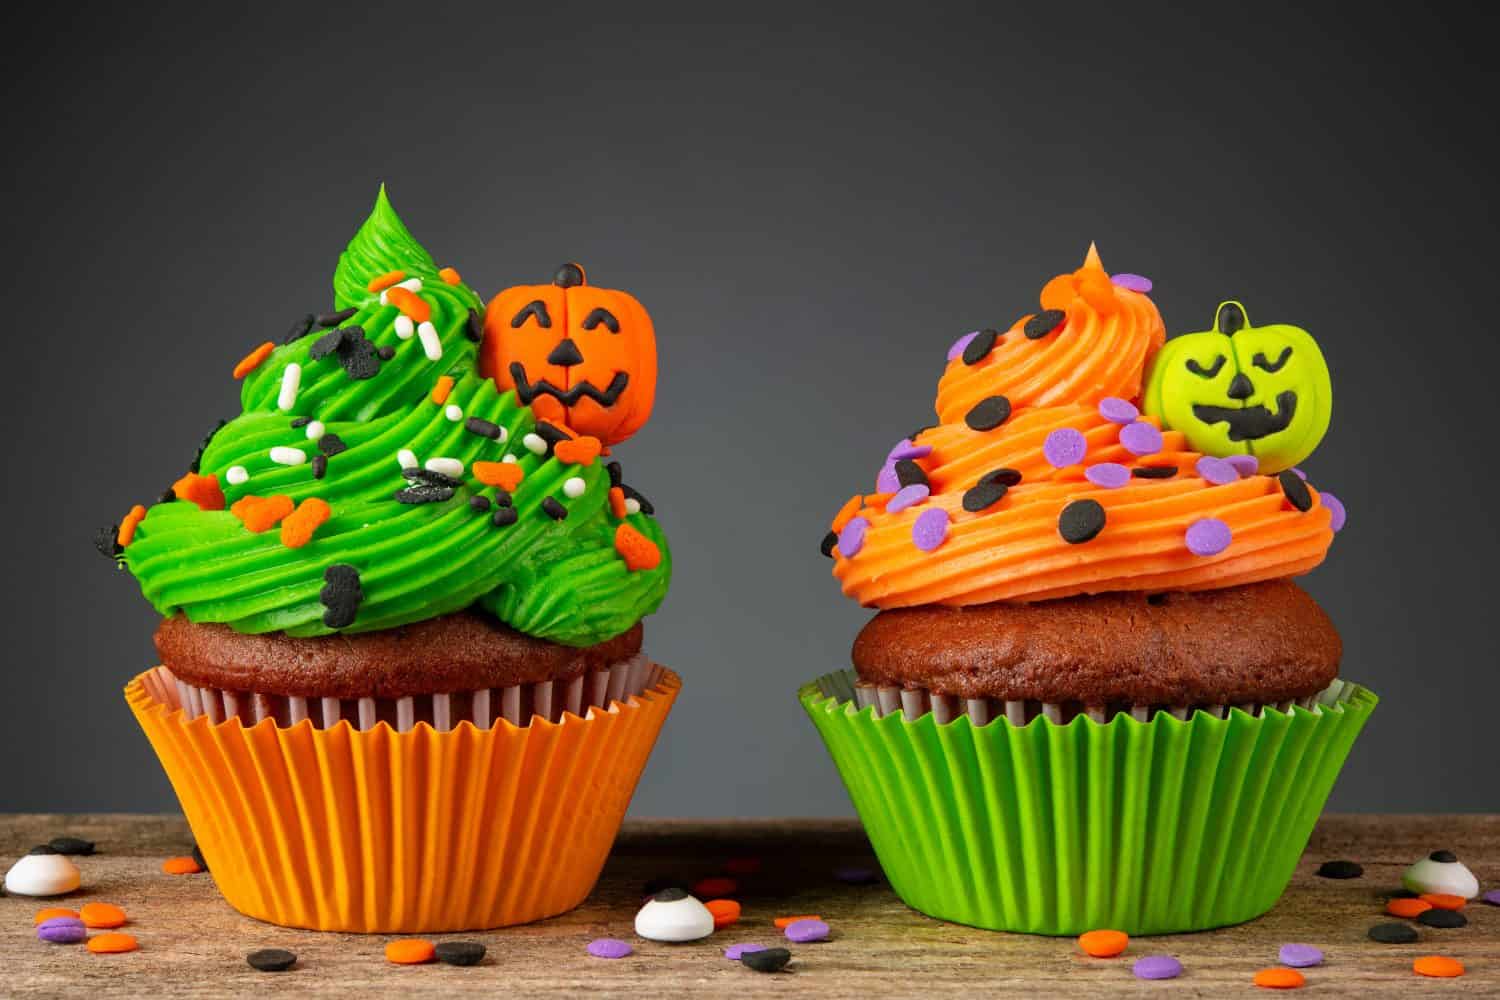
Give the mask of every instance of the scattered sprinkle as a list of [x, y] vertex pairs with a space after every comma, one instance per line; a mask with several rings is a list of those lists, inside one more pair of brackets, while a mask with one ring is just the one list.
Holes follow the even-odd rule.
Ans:
[[445, 941], [437, 944], [434, 950], [435, 956], [439, 962], [450, 965], [464, 967], [476, 965], [485, 957], [487, 949], [482, 943], [471, 941]]
[[52, 839], [47, 844], [57, 853], [66, 855], [79, 856], [93, 855], [97, 845], [92, 841], [70, 836], [60, 836]]
[[277, 446], [270, 449], [269, 457], [272, 462], [286, 466], [294, 466], [302, 464], [308, 460], [305, 452], [297, 448], [285, 446]]
[[995, 329], [985, 329], [969, 336], [960, 352], [963, 362], [967, 366], [973, 366], [988, 357], [996, 345], [1000, 335]]
[[306, 335], [311, 329], [316, 319], [310, 312], [294, 322], [288, 331], [283, 337], [281, 343], [286, 344], [295, 341]]
[[417, 468], [420, 464], [414, 452], [408, 449], [402, 449], [397, 452], [397, 458], [399, 466], [404, 469]]
[[585, 435], [577, 438], [558, 442], [554, 447], [554, 455], [564, 463], [588, 466], [602, 453], [602, 443], [595, 437]]
[[293, 952], [286, 950], [273, 948], [254, 951], [247, 954], [246, 959], [248, 965], [258, 971], [267, 972], [280, 972], [288, 970], [297, 962], [297, 956]]
[[1162, 980], [1176, 978], [1182, 974], [1183, 968], [1179, 960], [1171, 956], [1161, 955], [1154, 955], [1141, 957], [1132, 965], [1132, 972], [1136, 978], [1147, 980]]
[[438, 361], [444, 356], [440, 338], [433, 324], [429, 322], [421, 322], [417, 329], [417, 335], [426, 356], [431, 361]]
[[1089, 466], [1085, 471], [1085, 478], [1094, 485], [1110, 489], [1121, 488], [1129, 484], [1132, 477], [1131, 470], [1120, 463], [1105, 462]]
[[627, 957], [633, 953], [633, 947], [623, 940], [602, 938], [591, 941], [587, 946], [587, 953], [593, 957], [603, 959], [621, 959]]
[[793, 922], [784, 929], [785, 936], [794, 943], [812, 943], [826, 940], [830, 933], [830, 928], [827, 923], [819, 919], [808, 919]]
[[436, 948], [431, 941], [415, 938], [406, 938], [392, 941], [385, 946], [384, 953], [387, 961], [396, 964], [423, 964], [434, 960]]
[[1261, 970], [1254, 975], [1253, 982], [1257, 987], [1276, 989], [1292, 989], [1299, 988], [1305, 985], [1305, 977], [1297, 970], [1276, 967]]
[[1386, 905], [1386, 912], [1390, 915], [1407, 919], [1412, 919], [1433, 908], [1431, 903], [1415, 898], [1392, 898]]
[[87, 927], [95, 929], [113, 929], [124, 925], [127, 920], [127, 914], [123, 909], [115, 905], [103, 902], [90, 902], [81, 907], [77, 916]]
[[964, 493], [961, 503], [964, 510], [971, 513], [978, 513], [987, 509], [1006, 495], [1008, 489], [1003, 483], [982, 481]]
[[522, 444], [529, 450], [538, 455], [545, 455], [547, 451], [547, 442], [536, 433], [532, 432], [526, 434], [522, 440]]
[[743, 965], [757, 972], [772, 973], [782, 970], [790, 961], [792, 956], [790, 951], [784, 948], [768, 948], [752, 951], [747, 951], [742, 954], [740, 960]]
[[463, 410], [458, 405], [450, 404], [444, 408], [444, 414], [447, 420], [455, 423], [464, 420], [464, 415]]
[[388, 290], [384, 296], [386, 302], [397, 307], [403, 315], [407, 316], [419, 325], [429, 321], [431, 313], [430, 305], [418, 295], [414, 289], [398, 285]]
[[1465, 971], [1463, 964], [1457, 960], [1443, 956], [1423, 956], [1414, 960], [1412, 968], [1415, 973], [1426, 977], [1443, 978], [1455, 978], [1463, 975]]
[[1255, 455], [1242, 454], [1240, 455], [1231, 455], [1224, 458], [1225, 461], [1234, 466], [1242, 477], [1254, 476], [1258, 470], [1258, 459]]
[[278, 494], [267, 497], [247, 495], [236, 501], [230, 508], [231, 513], [242, 521], [247, 530], [256, 533], [264, 532], [274, 526], [294, 511], [295, 503], [290, 496]]
[[388, 361], [395, 357], [395, 348], [390, 345], [382, 345], [376, 348], [376, 355], [382, 360]]
[[436, 405], [442, 405], [447, 402], [454, 385], [454, 378], [449, 375], [442, 375], [437, 380], [431, 392], [430, 399]]
[[1078, 937], [1078, 944], [1085, 954], [1094, 957], [1105, 958], [1117, 956], [1125, 951], [1129, 942], [1129, 936], [1122, 931], [1107, 929], [1100, 929], [1086, 932]]
[[1329, 510], [1331, 516], [1330, 527], [1334, 533], [1341, 532], [1346, 522], [1347, 516], [1345, 507], [1341, 500], [1332, 493], [1324, 491], [1320, 493], [1321, 504]]
[[461, 283], [461, 277], [458, 271], [451, 267], [443, 267], [438, 272], [440, 279], [445, 283], [451, 285], [457, 285]]
[[47, 907], [37, 912], [34, 917], [34, 925], [39, 925], [48, 920], [58, 918], [81, 919], [78, 911], [63, 907]]
[[1131, 469], [1132, 477], [1146, 479], [1166, 479], [1174, 477], [1178, 471], [1176, 466], [1142, 466]]
[[320, 600], [325, 608], [323, 623], [330, 628], [343, 628], [353, 623], [363, 597], [358, 570], [350, 564], [333, 564], [326, 569], [324, 575], [325, 586], [320, 590]]
[[516, 463], [475, 461], [472, 467], [472, 472], [475, 478], [485, 485], [499, 487], [512, 492], [524, 479], [524, 470]]
[[426, 483], [420, 483], [396, 491], [393, 495], [393, 499], [400, 503], [407, 504], [419, 504], [445, 502], [454, 496], [455, 490], [453, 486], [434, 485]]
[[90, 952], [97, 954], [114, 954], [130, 952], [138, 949], [138, 944], [134, 936], [119, 932], [104, 933], [88, 938], [87, 947]]
[[145, 518], [147, 511], [143, 505], [137, 504], [130, 509], [122, 520], [118, 529], [115, 542], [122, 547], [128, 547], [132, 541], [137, 528], [141, 521]]
[[372, 293], [378, 293], [394, 286], [406, 279], [406, 271], [398, 269], [383, 273], [371, 279], [367, 285], [367, 290]]
[[358, 313], [357, 307], [349, 307], [334, 312], [319, 314], [316, 318], [317, 325], [324, 328], [335, 328]]
[[1196, 474], [1212, 485], [1224, 485], [1235, 482], [1240, 478], [1240, 471], [1234, 463], [1228, 460], [1212, 456], [1206, 455], [1199, 458], [1195, 465]]
[[1500, 906], [1500, 889], [1487, 891], [1481, 896], [1481, 900], [1487, 904], [1495, 906]]
[[965, 423], [975, 432], [985, 432], [1001, 426], [1011, 415], [1011, 405], [1008, 399], [1002, 395], [995, 395], [981, 401], [973, 406], [965, 416]]
[[1129, 401], [1118, 397], [1105, 397], [1099, 403], [1097, 408], [1100, 415], [1109, 422], [1125, 425], [1135, 422], [1139, 417], [1139, 409]]
[[483, 340], [483, 320], [478, 311], [470, 307], [465, 328], [466, 337], [473, 342], [478, 343]]
[[1048, 434], [1043, 445], [1043, 456], [1054, 468], [1064, 468], [1081, 463], [1087, 452], [1087, 440], [1081, 432], [1074, 428], [1058, 428]]
[[1301, 512], [1305, 512], [1312, 508], [1312, 497], [1309, 489], [1303, 479], [1288, 469], [1278, 474], [1277, 479], [1288, 502], [1296, 509]]
[[[838, 544], [838, 534], [831, 530], [825, 534], [820, 543], [820, 554], [831, 559], [833, 552], [833, 548]], [[610, 499], [613, 513], [616, 518], [623, 518], [625, 514], [623, 503], [623, 493], [616, 488], [612, 488], [610, 492]]]
[[477, 512], [485, 512], [489, 510], [491, 506], [491, 499], [481, 494], [475, 494], [470, 497], [468, 501], [470, 507]]
[[403, 314], [397, 316], [393, 322], [393, 329], [399, 339], [404, 341], [410, 339], [414, 336], [416, 327], [411, 318]]
[[1281, 946], [1278, 955], [1278, 959], [1281, 964], [1295, 968], [1304, 968], [1317, 966], [1322, 964], [1325, 957], [1323, 952], [1314, 946], [1298, 943], [1289, 943]]
[[1126, 450], [1137, 456], [1143, 456], [1155, 454], [1161, 451], [1164, 443], [1161, 431], [1153, 425], [1144, 421], [1137, 421], [1122, 427], [1119, 433], [1119, 441]]
[[[555, 520], [564, 520], [568, 515], [568, 511], [566, 507], [553, 497], [549, 495], [544, 498], [541, 503], [541, 509], [551, 518]], [[627, 525], [621, 525], [621, 527], [627, 527]]]
[[739, 961], [745, 955], [754, 952], [759, 952], [767, 950], [765, 946], [757, 943], [740, 943], [728, 947], [724, 952], [724, 957], [732, 961]]
[[506, 437], [506, 432], [504, 428], [493, 422], [477, 417], [469, 417], [465, 423], [465, 429], [469, 432], [493, 440], [498, 440], [503, 443]]
[[1114, 285], [1127, 290], [1144, 294], [1149, 293], [1152, 289], [1153, 285], [1150, 279], [1140, 275], [1128, 273], [1120, 273], [1111, 276], [1110, 280]]
[[1058, 521], [1058, 531], [1063, 540], [1070, 544], [1080, 544], [1091, 540], [1103, 530], [1106, 522], [1105, 510], [1097, 501], [1090, 499], [1082, 499], [1070, 502], [1061, 510]]
[[1322, 863], [1315, 874], [1322, 877], [1336, 879], [1348, 879], [1361, 877], [1363, 873], [1363, 867], [1357, 863], [1346, 860], [1333, 860]]
[[305, 546], [312, 538], [316, 530], [332, 516], [331, 508], [326, 501], [316, 497], [310, 497], [303, 500], [294, 511], [283, 519], [280, 526], [280, 537], [282, 544], [289, 548], [299, 548]]
[[178, 856], [169, 858], [162, 863], [161, 869], [164, 873], [172, 875], [184, 875], [201, 873], [202, 869], [191, 856]]
[[930, 494], [930, 489], [927, 485], [920, 483], [914, 483], [900, 489], [887, 503], [886, 508], [887, 512], [896, 513], [909, 507], [926, 501]]
[[233, 370], [233, 379], [242, 379], [261, 365], [276, 348], [272, 342], [268, 341], [259, 345], [237, 363]]
[[741, 914], [741, 904], [731, 899], [709, 899], [705, 905], [714, 918], [714, 926], [716, 930], [733, 925], [739, 921]]
[[734, 879], [722, 876], [713, 876], [696, 881], [691, 888], [692, 894], [702, 898], [715, 898], [728, 896], [738, 892], [739, 884]]
[[1462, 913], [1452, 910], [1431, 908], [1416, 916], [1417, 922], [1427, 926], [1442, 929], [1454, 929], [1463, 927], [1468, 924], [1468, 919]]
[[774, 926], [779, 929], [784, 930], [792, 924], [799, 921], [812, 920], [822, 920], [821, 916], [814, 914], [806, 914], [804, 915], [795, 915], [778, 917], [773, 920]]
[[347, 444], [335, 433], [323, 433], [317, 440], [317, 446], [324, 456], [331, 457], [341, 453], [347, 449]]
[[1027, 339], [1034, 340], [1042, 339], [1060, 327], [1066, 321], [1066, 313], [1061, 310], [1045, 310], [1028, 319], [1023, 328], [1023, 332]]
[[438, 473], [456, 480], [460, 480], [464, 472], [464, 465], [459, 459], [447, 457], [434, 457], [427, 460], [423, 465], [426, 470]]
[[586, 481], [580, 477], [571, 477], [564, 481], [563, 488], [564, 495], [572, 500], [583, 496], [586, 491], [587, 487]]
[[1415, 929], [1406, 924], [1392, 923], [1386, 923], [1372, 926], [1366, 934], [1374, 942], [1390, 944], [1405, 944], [1417, 941], [1419, 936]]
[[170, 490], [173, 498], [193, 503], [202, 511], [217, 511], [225, 509], [226, 501], [216, 475], [189, 472], [175, 482]]
[[[615, 548], [630, 571], [652, 570], [660, 564], [661, 558], [660, 551], [656, 544], [627, 522], [622, 522], [616, 527], [615, 540]], [[545, 509], [546, 501], [542, 503]]]
[[949, 516], [946, 510], [936, 507], [923, 511], [913, 522], [911, 530], [914, 545], [923, 552], [934, 551], [942, 544], [946, 537], [949, 525]]
[[862, 549], [870, 522], [862, 517], [853, 517], [843, 528], [838, 537], [838, 548], [840, 555], [844, 558], [852, 558]]
[[1186, 547], [1192, 554], [1202, 557], [1214, 556], [1228, 548], [1232, 541], [1232, 532], [1230, 526], [1219, 518], [1201, 518], [1190, 525], [1185, 534]]
[[55, 944], [73, 944], [87, 939], [88, 931], [84, 922], [76, 917], [58, 916], [39, 921], [35, 927], [35, 934], [39, 941]]

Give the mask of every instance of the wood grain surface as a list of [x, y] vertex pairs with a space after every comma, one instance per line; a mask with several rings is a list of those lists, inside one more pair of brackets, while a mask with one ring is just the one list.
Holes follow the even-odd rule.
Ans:
[[[1246, 925], [1212, 932], [1135, 940], [1119, 960], [1087, 959], [1071, 940], [983, 932], [927, 918], [905, 907], [884, 883], [851, 887], [831, 877], [836, 866], [875, 864], [864, 836], [852, 821], [642, 821], [626, 824], [599, 886], [580, 910], [538, 924], [490, 932], [434, 937], [482, 941], [489, 953], [478, 967], [393, 967], [382, 959], [387, 938], [286, 930], [241, 916], [224, 903], [208, 875], [168, 876], [159, 871], [163, 858], [189, 852], [192, 840], [181, 817], [122, 815], [0, 815], [0, 860], [6, 864], [33, 845], [65, 833], [98, 841], [100, 854], [79, 859], [84, 887], [61, 901], [0, 897], [0, 995], [15, 997], [210, 997], [254, 992], [319, 997], [396, 994], [420, 997], [480, 993], [549, 997], [592, 993], [621, 996], [910, 996], [922, 991], [1092, 996], [1121, 995], [1249, 996], [1266, 993], [1250, 985], [1254, 971], [1274, 965], [1280, 944], [1305, 941], [1326, 951], [1326, 964], [1306, 971], [1307, 986], [1318, 995], [1500, 995], [1500, 908], [1473, 901], [1465, 910], [1470, 926], [1450, 931], [1422, 927], [1415, 945], [1378, 945], [1365, 938], [1370, 925], [1388, 920], [1381, 908], [1406, 865], [1434, 849], [1451, 848], [1476, 872], [1484, 889], [1500, 887], [1500, 816], [1327, 816], [1320, 822], [1289, 892], [1271, 913]], [[744, 920], [699, 943], [670, 946], [637, 939], [631, 927], [644, 882], [659, 875], [693, 879], [718, 872], [726, 859], [760, 857], [761, 874], [740, 880]], [[123, 905], [142, 947], [135, 953], [107, 956], [36, 940], [32, 914], [46, 905], [78, 906], [93, 899]], [[796, 946], [789, 972], [761, 975], [721, 956], [735, 942], [786, 943], [771, 922], [776, 915], [818, 913], [834, 927], [826, 943]], [[1146, 954], [1172, 954], [1186, 966], [1184, 976], [1164, 983], [1134, 980], [1130, 961]], [[1464, 961], [1468, 975], [1456, 980], [1427, 980], [1411, 972], [1414, 956], [1444, 954]], [[266, 946], [291, 949], [300, 959], [290, 972], [269, 975], [249, 969], [244, 955]], [[584, 946], [598, 936], [630, 940], [636, 954], [617, 962], [589, 958]], [[1361, 879], [1337, 882], [1313, 875], [1321, 860], [1354, 859], [1366, 867]]]

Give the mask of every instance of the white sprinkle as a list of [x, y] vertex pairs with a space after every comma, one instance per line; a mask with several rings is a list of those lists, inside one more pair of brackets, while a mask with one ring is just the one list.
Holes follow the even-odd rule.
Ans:
[[270, 448], [269, 456], [272, 461], [280, 465], [291, 466], [303, 464], [307, 459], [306, 454], [298, 448], [282, 446]]
[[518, 461], [517, 457], [513, 454], [506, 454], [501, 458], [502, 463], [514, 464]]
[[295, 404], [300, 385], [301, 367], [298, 363], [293, 362], [287, 364], [284, 370], [278, 400], [278, 408], [283, 411], [289, 411]]
[[635, 514], [640, 512], [641, 508], [640, 502], [634, 498], [627, 497], [624, 504], [625, 508], [629, 514]]
[[423, 465], [427, 470], [449, 476], [453, 478], [462, 478], [464, 471], [464, 464], [459, 459], [444, 457], [435, 457], [427, 460]]
[[402, 287], [414, 293], [422, 291], [423, 283], [421, 277], [414, 277], [403, 280], [395, 287]]
[[306, 437], [310, 440], [317, 440], [323, 437], [326, 431], [326, 426], [320, 421], [314, 420], [305, 425]]
[[441, 341], [434, 325], [430, 321], [425, 321], [418, 326], [417, 334], [428, 360], [435, 361], [442, 359], [443, 353]]
[[394, 321], [394, 330], [397, 336], [403, 340], [409, 340], [414, 334], [415, 330], [415, 326], [412, 319], [404, 314], [399, 314]]
[[445, 409], [444, 413], [447, 419], [453, 422], [457, 422], [463, 420], [464, 416], [462, 409], [458, 406], [454, 404], [449, 404]]
[[247, 470], [242, 466], [237, 465], [229, 468], [226, 472], [226, 481], [232, 485], [241, 485], [249, 480], [249, 475]]
[[416, 468], [420, 464], [414, 452], [408, 449], [400, 449], [397, 454], [397, 459], [401, 468], [405, 469]]
[[583, 495], [586, 490], [586, 485], [585, 480], [580, 477], [571, 477], [563, 483], [563, 491], [566, 496], [570, 498], [577, 498]]
[[545, 454], [547, 447], [545, 440], [535, 433], [528, 433], [523, 439], [523, 445], [535, 454], [541, 455]]
[[507, 442], [509, 436], [507, 428], [502, 425], [498, 427], [499, 431], [498, 442], [503, 444]]

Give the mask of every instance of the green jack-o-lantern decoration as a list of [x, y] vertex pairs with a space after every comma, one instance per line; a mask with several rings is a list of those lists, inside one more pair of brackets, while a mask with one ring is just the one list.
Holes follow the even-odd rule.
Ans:
[[1184, 434], [1193, 450], [1213, 456], [1255, 455], [1261, 473], [1273, 473], [1292, 467], [1310, 455], [1325, 434], [1330, 420], [1332, 396], [1329, 370], [1317, 344], [1306, 331], [1292, 325], [1251, 326], [1242, 304], [1231, 301], [1218, 306], [1213, 330], [1182, 335], [1169, 340], [1153, 359], [1148, 376], [1143, 408], [1167, 426]]

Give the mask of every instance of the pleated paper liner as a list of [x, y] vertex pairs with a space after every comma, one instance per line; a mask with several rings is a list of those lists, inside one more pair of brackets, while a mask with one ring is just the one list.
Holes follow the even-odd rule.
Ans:
[[975, 707], [983, 724], [955, 704], [927, 700], [928, 710], [909, 718], [900, 701], [881, 712], [879, 692], [861, 709], [853, 671], [841, 671], [803, 686], [798, 697], [826, 743], [891, 884], [906, 904], [933, 917], [987, 929], [1057, 935], [1111, 927], [1137, 936], [1209, 929], [1251, 920], [1274, 906], [1291, 877], [1348, 752], [1379, 699], [1360, 685], [1343, 683], [1319, 696], [1312, 706], [1225, 708], [1222, 717], [1199, 709], [1184, 720], [1169, 710], [1101, 710], [1105, 723], [1080, 710], [1066, 723], [1060, 706], [1020, 708], [1024, 724], [1013, 723], [1003, 701]]
[[247, 915], [284, 926], [352, 932], [413, 933], [485, 929], [534, 921], [570, 910], [583, 901], [597, 879], [650, 752], [681, 685], [675, 673], [659, 668], [659, 678], [641, 694], [552, 721], [536, 717], [520, 727], [502, 718], [482, 729], [466, 719], [445, 733], [422, 721], [403, 733], [384, 721], [359, 731], [347, 719], [320, 729], [309, 718], [288, 727], [269, 717], [250, 725], [238, 715], [217, 723], [204, 714], [192, 719], [144, 673], [125, 687], [126, 699], [164, 766], [218, 887], [233, 907]]

